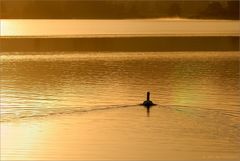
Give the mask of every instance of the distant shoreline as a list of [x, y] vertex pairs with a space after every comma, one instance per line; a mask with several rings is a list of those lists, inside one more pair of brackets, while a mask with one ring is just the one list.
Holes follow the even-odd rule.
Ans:
[[122, 38], [141, 37], [240, 37], [240, 32], [239, 34], [233, 33], [220, 33], [222, 34], [216, 33], [194, 33], [188, 34], [182, 33], [174, 34], [168, 33], [164, 34], [160, 33], [162, 34], [87, 34], [69, 35], [29, 35], [14, 35], [0, 36], [0, 39], [14, 39], [33, 38]]
[[232, 1], [223, 0], [221, 1], [180, 1], [142, 0], [130, 0], [126, 1], [122, 0], [76, 0], [61, 0], [61, 2], [55, 1], [54, 0], [42, 1], [17, 0], [13, 1], [5, 0], [1, 0], [0, 3], [2, 11], [0, 15], [0, 18], [5, 19], [16, 19], [20, 18], [25, 19], [61, 19], [65, 18], [70, 19], [118, 19], [152, 18], [173, 17], [191, 18], [212, 19], [232, 19], [239, 20], [239, 1], [236, 0]]
[[35, 37], [0, 37], [0, 52], [26, 52], [31, 51], [35, 52], [54, 51], [113, 51], [128, 52], [141, 51], [145, 52], [166, 51], [239, 51], [240, 37], [238, 36], [173, 36], [156, 36], [152, 37], [146, 36], [141, 36], [137, 37], [79, 37], [69, 38], [63, 37], [59, 38]]

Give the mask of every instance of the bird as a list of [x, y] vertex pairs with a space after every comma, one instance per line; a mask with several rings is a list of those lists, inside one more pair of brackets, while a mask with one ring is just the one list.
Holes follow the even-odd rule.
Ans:
[[147, 92], [147, 100], [146, 100], [141, 104], [146, 107], [150, 107], [155, 105], [157, 105], [153, 103], [150, 99], [150, 92]]

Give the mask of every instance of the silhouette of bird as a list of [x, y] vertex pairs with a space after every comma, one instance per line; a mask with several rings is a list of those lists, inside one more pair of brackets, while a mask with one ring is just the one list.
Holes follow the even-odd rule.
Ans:
[[150, 107], [155, 105], [157, 105], [153, 103], [150, 99], [150, 92], [147, 92], [147, 100], [144, 101], [142, 105], [146, 107]]

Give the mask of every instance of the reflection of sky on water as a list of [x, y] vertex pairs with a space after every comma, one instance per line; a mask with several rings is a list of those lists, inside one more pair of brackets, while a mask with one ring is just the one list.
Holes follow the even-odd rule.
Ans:
[[71, 112], [72, 109], [79, 110], [98, 108], [110, 105], [131, 105], [141, 103], [145, 97], [146, 91], [151, 91], [153, 102], [163, 105], [200, 106], [211, 108], [233, 108], [239, 104], [239, 63], [237, 53], [226, 53], [226, 57], [220, 56], [218, 58], [216, 53], [208, 53], [210, 56], [195, 53], [195, 57], [183, 53], [172, 56], [173, 53], [166, 53], [162, 54], [154, 53], [144, 54], [130, 53], [120, 54], [115, 56], [116, 53], [96, 54], [95, 56], [91, 53], [81, 54], [77, 55], [67, 55], [64, 61], [64, 55], [51, 57], [45, 56], [41, 59], [29, 56], [3, 56], [1, 63], [1, 101], [2, 113], [21, 115], [41, 115], [58, 112]]
[[[233, 159], [237, 160], [239, 156], [239, 120], [240, 116], [239, 105], [239, 52], [225, 52], [217, 53], [213, 52], [188, 52], [190, 53], [82, 53], [46, 55], [7, 55], [1, 56], [1, 69], [0, 73], [1, 87], [1, 119], [6, 121], [1, 123], [1, 159], [12, 160], [16, 159], [29, 160], [49, 159], [58, 160], [64, 159], [69, 160], [89, 159], [94, 160], [105, 157], [110, 160], [119, 159], [124, 159], [128, 156], [134, 160], [141, 159], [145, 160], [162, 158], [172, 160], [180, 158], [187, 160], [206, 159], [210, 158]], [[146, 91], [151, 91], [151, 100], [158, 105], [151, 108], [150, 117], [146, 117], [146, 110], [141, 106], [128, 106], [139, 104], [146, 99]], [[81, 110], [89, 112], [85, 114], [80, 115]], [[109, 108], [122, 106], [128, 108]]]
[[151, 36], [158, 35], [204, 35], [208, 36], [213, 35], [239, 35], [240, 29], [240, 21], [224, 20], [198, 20], [176, 19], [147, 19], [145, 20], [1, 20], [1, 35], [4, 36], [64, 36], [73, 36], [110, 35], [153, 35]]

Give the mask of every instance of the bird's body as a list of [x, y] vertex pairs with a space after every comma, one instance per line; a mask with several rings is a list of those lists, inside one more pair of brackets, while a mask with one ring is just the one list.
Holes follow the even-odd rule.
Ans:
[[150, 92], [147, 92], [147, 100], [144, 101], [142, 105], [146, 107], [150, 107], [155, 105], [157, 105], [153, 103], [150, 99]]
[[146, 106], [151, 106], [156, 105], [152, 102], [153, 101], [147, 100], [143, 102], [143, 105]]

